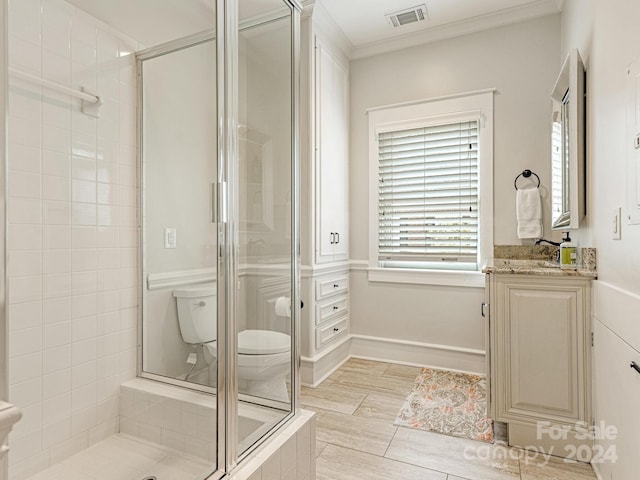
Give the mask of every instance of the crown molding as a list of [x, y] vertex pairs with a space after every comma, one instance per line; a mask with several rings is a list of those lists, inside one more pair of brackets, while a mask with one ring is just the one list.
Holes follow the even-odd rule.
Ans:
[[528, 20], [559, 13], [564, 5], [564, 0], [537, 0], [524, 6], [511, 8], [488, 14], [478, 16], [467, 19], [438, 26], [403, 36], [369, 43], [352, 48], [350, 59], [358, 59], [429, 43], [499, 27]]
[[[305, 16], [310, 16], [314, 24], [323, 37], [336, 47], [339, 48], [347, 59], [352, 58], [352, 53], [354, 49], [353, 45], [341, 28], [337, 24], [328, 12], [320, 0], [307, 0], [303, 2], [304, 8]], [[306, 14], [307, 9], [309, 9], [309, 13]]]

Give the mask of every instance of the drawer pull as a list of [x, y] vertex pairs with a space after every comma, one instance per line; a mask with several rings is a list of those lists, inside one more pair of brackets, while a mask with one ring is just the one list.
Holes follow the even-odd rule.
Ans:
[[333, 309], [334, 311], [339, 309], [339, 307], [337, 306], [333, 306]]
[[636, 372], [640, 374], [640, 366], [634, 361], [632, 361], [630, 365], [630, 368], [634, 369]]
[[333, 328], [334, 333], [335, 332], [338, 332], [339, 330], [339, 328]]
[[335, 288], [339, 288], [339, 284], [334, 284], [333, 287]]

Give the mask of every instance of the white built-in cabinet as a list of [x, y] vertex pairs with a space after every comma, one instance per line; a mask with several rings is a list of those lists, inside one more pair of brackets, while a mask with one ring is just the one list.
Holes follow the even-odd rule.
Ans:
[[350, 325], [349, 264], [349, 64], [343, 48], [336, 41], [323, 10], [316, 5], [302, 23], [301, 80], [301, 191], [303, 210], [301, 221], [302, 229], [302, 271], [301, 294], [305, 305], [302, 311], [301, 366], [302, 384], [317, 385], [348, 357]]
[[632, 365], [640, 366], [640, 353], [610, 328], [599, 321], [594, 322], [596, 366], [595, 379], [597, 387], [596, 403], [598, 414], [597, 420], [598, 432], [594, 454], [594, 459], [602, 479], [619, 480], [637, 478], [640, 467], [639, 447], [640, 443], [640, 417], [638, 413], [638, 403], [640, 399], [640, 373]]
[[314, 39], [315, 81], [314, 102], [315, 124], [315, 148], [314, 155], [316, 199], [315, 203], [316, 215], [316, 263], [334, 262], [348, 259], [349, 252], [348, 225], [348, 180], [349, 176], [348, 161], [348, 91], [349, 85], [348, 66], [316, 35]]
[[[581, 428], [592, 424], [591, 399], [591, 322], [590, 318], [591, 298], [591, 279], [574, 276], [560, 276], [497, 274], [491, 273], [488, 277], [490, 312], [488, 325], [490, 390], [489, 411], [493, 419], [508, 424], [509, 445], [544, 448], [546, 452], [553, 451], [553, 455], [575, 459], [576, 449], [584, 445], [590, 455], [592, 442]], [[567, 433], [558, 436], [559, 431]]]

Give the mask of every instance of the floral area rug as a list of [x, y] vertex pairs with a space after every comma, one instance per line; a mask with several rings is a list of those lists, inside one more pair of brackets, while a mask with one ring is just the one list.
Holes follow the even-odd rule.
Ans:
[[394, 423], [395, 425], [488, 442], [493, 442], [493, 421], [487, 417], [486, 398], [486, 377], [436, 369], [424, 368], [421, 374], [417, 377], [412, 391], [405, 401]]

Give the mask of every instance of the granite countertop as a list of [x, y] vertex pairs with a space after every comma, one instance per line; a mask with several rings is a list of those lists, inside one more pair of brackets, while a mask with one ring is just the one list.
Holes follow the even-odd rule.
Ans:
[[483, 273], [506, 274], [522, 274], [559, 277], [564, 276], [576, 277], [597, 278], [597, 271], [582, 268], [572, 269], [562, 269], [557, 263], [546, 260], [532, 259], [513, 259], [493, 258], [487, 262], [482, 271]]
[[529, 246], [495, 245], [494, 250], [494, 257], [487, 262], [483, 269], [483, 273], [516, 274], [522, 274], [561, 277], [579, 277], [597, 279], [596, 258], [596, 248], [578, 248], [581, 267], [572, 269], [561, 269], [559, 265], [555, 260], [558, 247], [548, 246]]

